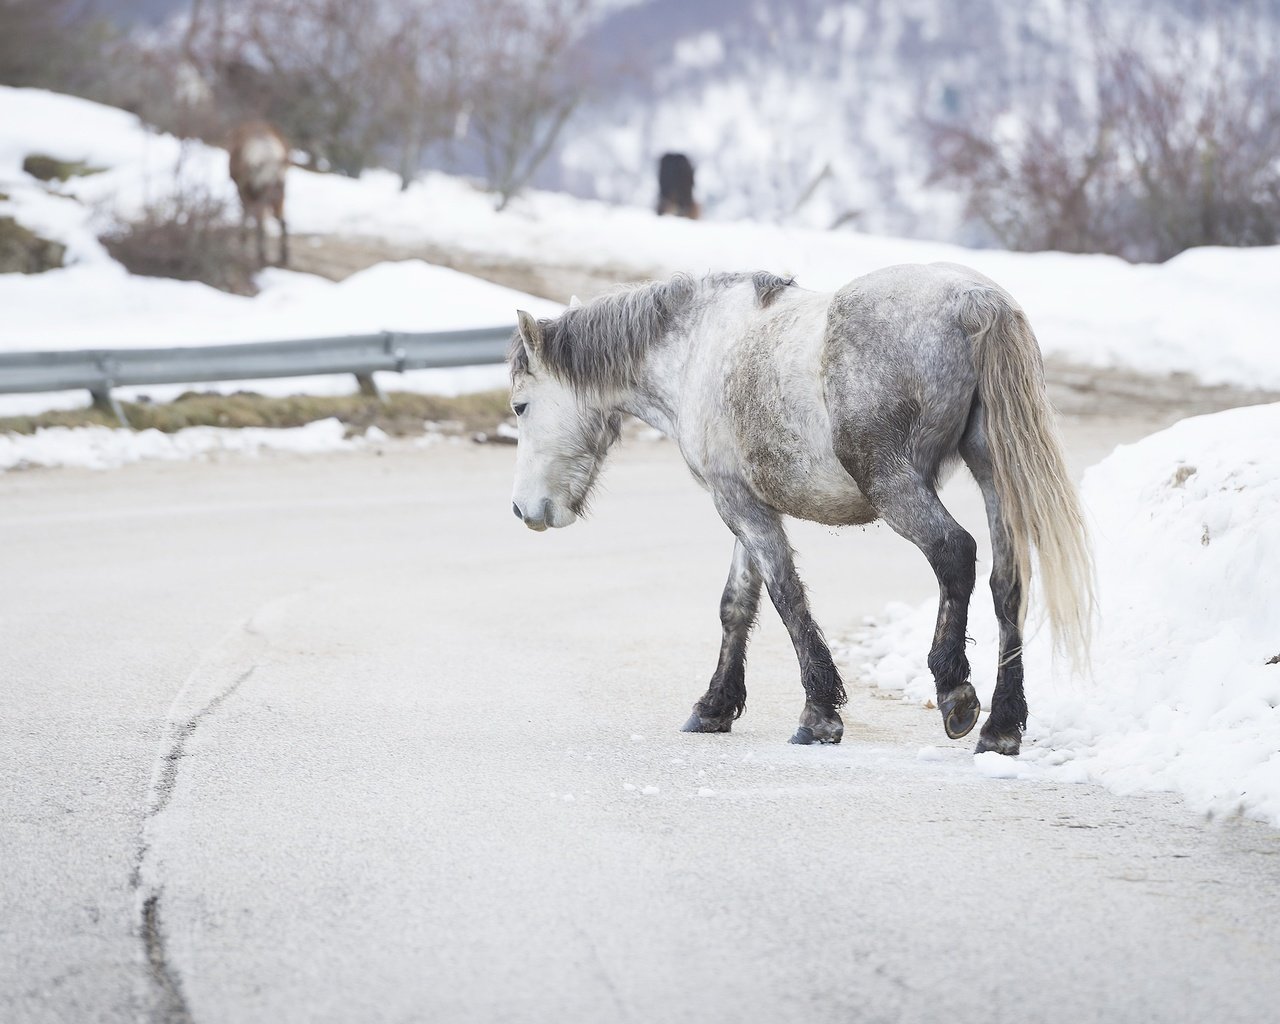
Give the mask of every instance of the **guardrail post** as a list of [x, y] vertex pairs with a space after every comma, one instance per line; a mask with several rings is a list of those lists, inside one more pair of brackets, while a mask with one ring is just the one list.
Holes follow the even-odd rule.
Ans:
[[385, 402], [385, 397], [378, 386], [374, 378], [372, 373], [358, 373], [354, 375], [356, 379], [359, 393], [364, 396], [374, 398], [381, 403]]
[[90, 389], [93, 407], [113, 416], [121, 426], [126, 428], [130, 426], [121, 407], [112, 393], [110, 382], [106, 382], [99, 386]]

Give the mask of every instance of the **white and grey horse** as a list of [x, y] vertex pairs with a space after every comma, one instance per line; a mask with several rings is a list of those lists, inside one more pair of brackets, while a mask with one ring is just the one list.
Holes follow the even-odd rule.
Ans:
[[1024, 314], [1008, 294], [978, 272], [953, 264], [895, 266], [856, 279], [833, 294], [808, 291], [770, 273], [683, 276], [614, 292], [541, 321], [520, 310], [511, 352], [512, 406], [520, 426], [512, 509], [531, 530], [568, 526], [580, 516], [625, 414], [631, 414], [672, 438], [737, 540], [720, 607], [723, 635], [718, 665], [684, 730], [726, 733], [745, 707], [745, 654], [763, 583], [795, 646], [806, 700], [792, 743], [840, 742], [845, 689], [821, 632], [811, 616], [783, 525], [784, 515], [836, 526], [883, 520], [922, 550], [940, 582], [940, 606], [929, 660], [947, 736], [961, 738], [975, 726], [980, 710], [965, 651], [968, 604], [975, 583], [976, 542], [950, 515], [935, 493], [940, 476], [958, 459], [964, 460], [983, 493], [993, 545], [992, 590], [1000, 628], [999, 666], [990, 712], [977, 749], [1017, 754], [1027, 717], [1020, 646], [1035, 549], [1047, 615], [1057, 641], [1075, 657], [1085, 656], [1093, 602], [1091, 556], [1075, 491], [1067, 472], [1045, 392], [1040, 350]]

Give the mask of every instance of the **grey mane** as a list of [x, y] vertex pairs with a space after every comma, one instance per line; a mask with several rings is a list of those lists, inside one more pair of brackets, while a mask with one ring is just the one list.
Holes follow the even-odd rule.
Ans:
[[[750, 280], [761, 308], [766, 308], [795, 280], [760, 271], [752, 273], [714, 273], [698, 278], [681, 272], [667, 280], [623, 287], [566, 311], [557, 318], [538, 321], [543, 333], [540, 360], [555, 375], [573, 386], [584, 388], [618, 388], [633, 382], [647, 352], [671, 333], [679, 330], [699, 307], [699, 298], [705, 293], [723, 290]], [[529, 371], [528, 357], [518, 333], [512, 339], [508, 360], [513, 374]]]

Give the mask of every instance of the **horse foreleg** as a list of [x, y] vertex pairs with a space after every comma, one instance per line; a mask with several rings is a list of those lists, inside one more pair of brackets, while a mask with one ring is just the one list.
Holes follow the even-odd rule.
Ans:
[[706, 694], [694, 705], [692, 714], [681, 730], [687, 732], [729, 732], [733, 721], [741, 715], [746, 700], [745, 677], [746, 647], [757, 615], [761, 584], [761, 577], [752, 558], [740, 540], [736, 540], [731, 567], [720, 602], [720, 617], [723, 635], [718, 663]]
[[775, 511], [759, 502], [743, 488], [715, 491], [716, 508], [755, 564], [772, 601], [790, 636], [798, 659], [807, 701], [791, 743], [839, 743], [843, 734], [843, 723], [838, 710], [847, 701], [843, 683], [821, 631], [811, 615], [803, 585], [796, 571], [792, 552], [780, 518]]
[[994, 751], [1008, 755], [1018, 754], [1028, 712], [1023, 686], [1022, 640], [1018, 621], [1022, 597], [1014, 554], [997, 495], [985, 435], [980, 426], [969, 430], [959, 450], [979, 486], [985, 502], [992, 545], [993, 561], [990, 583], [1000, 635], [999, 661], [990, 714], [981, 731], [976, 752]]
[[969, 680], [970, 668], [965, 649], [968, 608], [975, 581], [976, 541], [951, 516], [931, 486], [913, 470], [906, 469], [869, 482], [864, 490], [881, 516], [898, 534], [913, 542], [925, 554], [939, 583], [939, 609], [928, 665], [935, 679], [938, 701], [947, 735], [953, 739], [965, 736], [973, 729], [980, 712], [980, 703]]

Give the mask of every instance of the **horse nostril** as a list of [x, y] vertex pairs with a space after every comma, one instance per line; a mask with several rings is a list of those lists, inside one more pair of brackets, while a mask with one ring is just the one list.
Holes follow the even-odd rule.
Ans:
[[521, 512], [517, 503], [513, 502], [512, 506], [512, 510], [516, 518], [523, 520], [523, 516]]

